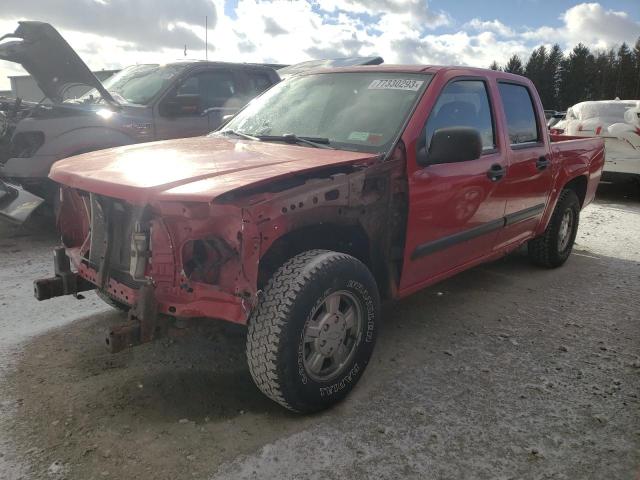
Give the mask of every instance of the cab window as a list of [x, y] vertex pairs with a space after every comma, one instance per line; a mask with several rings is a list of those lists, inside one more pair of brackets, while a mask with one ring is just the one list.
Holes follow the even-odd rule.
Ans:
[[198, 115], [208, 109], [215, 108], [236, 108], [237, 90], [236, 82], [232, 73], [223, 71], [210, 71], [195, 74], [183, 81], [178, 87], [175, 92], [174, 98], [181, 106], [180, 113]]
[[249, 88], [251, 97], [256, 96], [264, 91], [270, 87], [272, 83], [268, 75], [263, 73], [251, 72], [248, 74], [249, 82]]
[[499, 83], [498, 85], [501, 98], [505, 113], [507, 123], [507, 127], [511, 145], [522, 145], [530, 143], [538, 143], [540, 140], [539, 129], [532, 99], [528, 88], [522, 85], [507, 83]]
[[204, 72], [197, 76], [199, 84], [199, 92], [202, 102], [203, 109], [212, 108], [222, 108], [227, 107], [232, 98], [237, 94], [237, 87], [232, 73], [222, 71]]
[[496, 147], [492, 116], [489, 100], [485, 83], [480, 80], [458, 80], [448, 84], [443, 90], [434, 107], [426, 125], [426, 141], [427, 149], [436, 130], [449, 127], [470, 127], [476, 129], [480, 134], [484, 151], [492, 150]]

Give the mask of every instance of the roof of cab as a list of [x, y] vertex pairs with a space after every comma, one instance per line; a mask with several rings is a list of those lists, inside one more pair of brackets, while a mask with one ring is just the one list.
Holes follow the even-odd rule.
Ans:
[[328, 73], [351, 72], [376, 72], [399, 73], [422, 73], [435, 74], [439, 72], [452, 71], [456, 70], [460, 71], [461, 75], [482, 75], [494, 77], [507, 80], [509, 79], [529, 83], [529, 80], [522, 76], [500, 71], [474, 67], [464, 66], [417, 65], [386, 64], [380, 65], [344, 67], [314, 69], [304, 72], [299, 75], [305, 75], [313, 73]]
[[164, 65], [184, 65], [189, 67], [194, 66], [222, 66], [238, 68], [257, 69], [261, 69], [274, 70], [274, 65], [279, 65], [277, 64], [244, 63], [234, 62], [215, 61], [192, 59], [186, 59], [184, 60], [181, 59], [170, 62], [168, 62]]

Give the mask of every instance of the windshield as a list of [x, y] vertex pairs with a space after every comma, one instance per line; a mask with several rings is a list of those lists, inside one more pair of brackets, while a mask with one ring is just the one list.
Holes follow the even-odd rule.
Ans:
[[[145, 105], [159, 92], [163, 89], [172, 81], [174, 77], [182, 72], [186, 65], [177, 64], [167, 65], [146, 64], [127, 67], [103, 82], [105, 89], [120, 103], [125, 103]], [[100, 95], [96, 89], [92, 89], [80, 98], [79, 101], [92, 102], [101, 100]]]
[[256, 137], [292, 134], [301, 137], [327, 139], [331, 147], [366, 152], [384, 152], [388, 150], [403, 126], [410, 112], [431, 79], [431, 75], [419, 74], [372, 72], [352, 73], [323, 73], [292, 77], [278, 84], [253, 101], [222, 129]]

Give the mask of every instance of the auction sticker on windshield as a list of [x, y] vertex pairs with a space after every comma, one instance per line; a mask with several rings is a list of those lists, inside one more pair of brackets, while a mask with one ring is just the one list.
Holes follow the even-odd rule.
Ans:
[[423, 80], [401, 79], [380, 79], [376, 80], [373, 80], [367, 89], [382, 89], [401, 90], [418, 91], [423, 84]]

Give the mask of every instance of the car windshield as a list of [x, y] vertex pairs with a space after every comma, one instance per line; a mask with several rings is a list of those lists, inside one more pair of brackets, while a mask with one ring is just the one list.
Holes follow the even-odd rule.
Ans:
[[[175, 77], [183, 71], [186, 65], [178, 64], [167, 65], [146, 64], [127, 67], [103, 82], [105, 89], [120, 103], [145, 105], [159, 92], [167, 86]], [[99, 92], [93, 89], [81, 97], [78, 101], [89, 103], [96, 102], [101, 100]]]
[[267, 136], [272, 140], [276, 137], [284, 135], [315, 139], [324, 139], [324, 143], [336, 148], [367, 152], [385, 152], [390, 148], [415, 104], [431, 79], [431, 75], [420, 74], [375, 72], [321, 73], [290, 77], [254, 100], [218, 132], [212, 135], [228, 132], [257, 137]]

